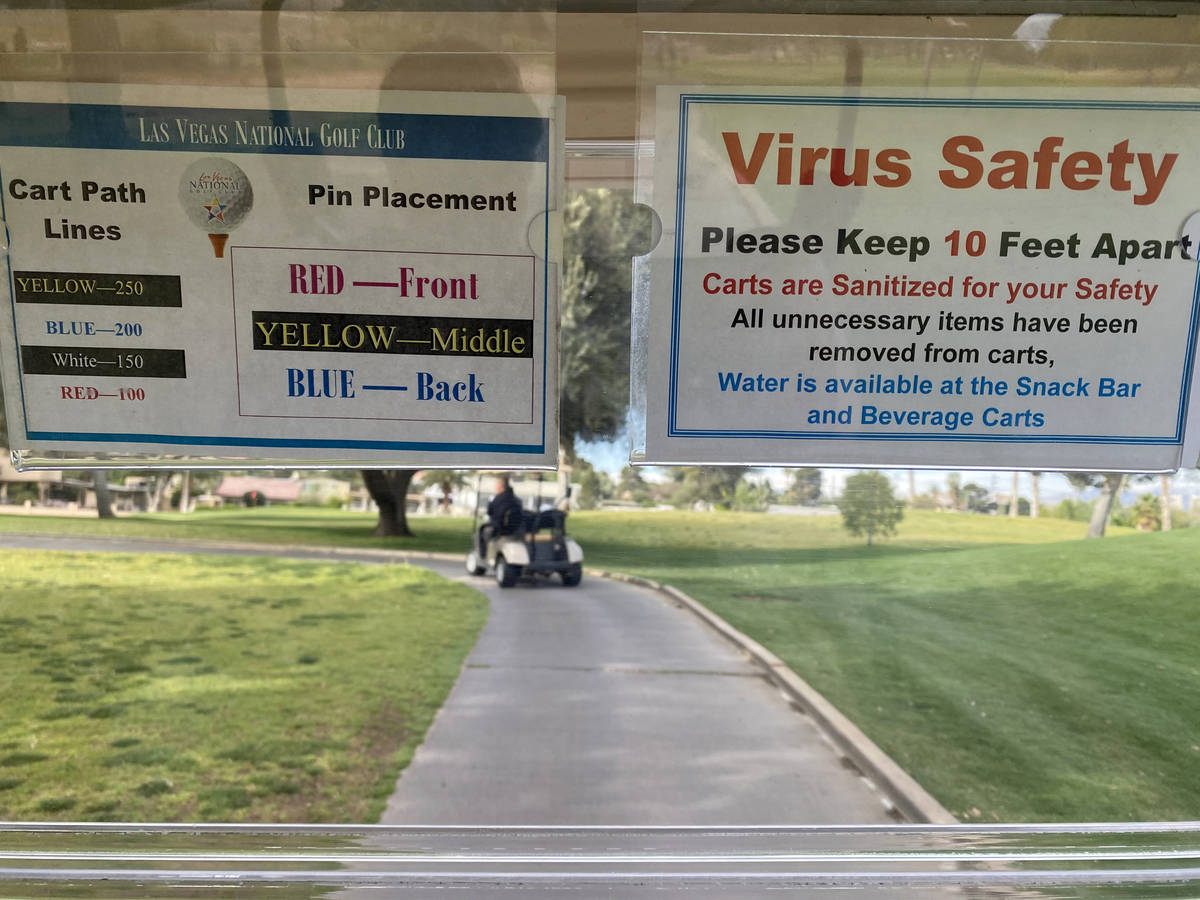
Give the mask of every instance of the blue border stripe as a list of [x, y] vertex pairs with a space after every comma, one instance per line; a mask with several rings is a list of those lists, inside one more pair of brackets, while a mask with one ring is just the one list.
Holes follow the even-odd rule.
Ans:
[[834, 97], [819, 95], [749, 95], [681, 94], [681, 101], [692, 103], [733, 104], [750, 102], [762, 105], [861, 106], [895, 107], [1050, 109], [1097, 110], [1141, 110], [1191, 112], [1200, 111], [1200, 103], [1180, 101], [1055, 100], [988, 98], [975, 99], [961, 98], [879, 97]]
[[28, 440], [64, 442], [127, 443], [229, 447], [378, 450], [418, 450], [448, 452], [493, 452], [531, 454], [544, 453], [544, 444], [469, 443], [330, 439], [296, 439], [171, 435], [167, 434], [46, 432], [27, 432]]
[[1090, 443], [1144, 445], [1173, 445], [1178, 443], [1176, 439], [1151, 437], [1139, 438], [1130, 437], [1055, 435], [1021, 436], [967, 434], [830, 432], [792, 432], [743, 430], [745, 431], [684, 429], [671, 436], [690, 437], [720, 437], [788, 440], [801, 439], [914, 441], [930, 442], [949, 441], [1012, 443]]
[[[22, 415], [22, 425], [28, 425], [28, 414], [24, 384], [25, 376], [18, 332], [15, 298], [14, 266], [11, 254], [12, 240], [8, 226], [4, 200], [4, 192], [2, 188], [5, 183], [1, 168], [0, 170], [0, 218], [4, 223], [5, 246], [9, 248], [9, 254], [6, 261], [6, 265], [8, 269], [10, 290], [10, 302], [13, 330], [14, 345], [18, 372], [20, 399]], [[9, 442], [13, 443], [12, 425], [8, 424]]]
[[704, 429], [679, 428], [677, 424], [679, 337], [682, 308], [683, 240], [686, 199], [687, 127], [689, 106], [729, 104], [902, 107], [1109, 110], [1168, 112], [1200, 112], [1200, 103], [1186, 102], [885, 97], [835, 97], [816, 95], [681, 94], [676, 199], [676, 234], [673, 278], [667, 436], [673, 438], [723, 438], [740, 439], [956, 442], [1037, 443], [1155, 445], [1182, 445], [1197, 344], [1197, 323], [1200, 316], [1200, 260], [1195, 279], [1175, 433], [1169, 436], [1005, 435], [754, 430]]
[[670, 378], [668, 406], [668, 429], [671, 434], [676, 427], [678, 380], [677, 370], [678, 364], [679, 324], [681, 317], [681, 290], [683, 262], [684, 210], [686, 199], [685, 183], [687, 131], [688, 123], [688, 104], [681, 104], [679, 124], [680, 145], [677, 164], [677, 182], [676, 199], [677, 211], [675, 253], [673, 272], [674, 283], [672, 321]]
[[[527, 117], [342, 112], [330, 111], [129, 106], [103, 104], [0, 102], [0, 145], [88, 149], [320, 156], [341, 156], [547, 162], [549, 153], [549, 118]], [[246, 144], [235, 124], [240, 122], [245, 128], [266, 131], [279, 127], [308, 136], [313, 146]], [[321, 146], [321, 124], [359, 131], [356, 147]], [[404, 149], [383, 149], [367, 146], [368, 129], [405, 132]], [[145, 140], [155, 122], [166, 126], [168, 141]], [[201, 127], [206, 139], [200, 139], [201, 131], [178, 133], [177, 119]]]
[[[548, 161], [545, 168], [543, 211], [545, 211], [544, 220], [544, 253], [542, 265], [543, 271], [543, 376], [542, 395], [541, 442], [544, 449], [546, 438], [547, 379], [548, 365], [548, 335], [551, 325], [549, 317], [549, 223], [550, 167]], [[556, 417], [556, 428], [561, 418]], [[556, 374], [556, 388], [558, 379]]]

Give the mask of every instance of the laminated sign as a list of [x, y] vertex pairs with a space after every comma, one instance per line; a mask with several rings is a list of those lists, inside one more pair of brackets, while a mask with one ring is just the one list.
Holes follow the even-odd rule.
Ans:
[[526, 96], [368, 92], [277, 92], [49, 85], [9, 87], [14, 99], [0, 103], [0, 180], [8, 236], [9, 302], [0, 320], [0, 349], [11, 446], [19, 450], [340, 461], [417, 466], [553, 466], [557, 456], [556, 287], [549, 257], [559, 190], [558, 115], [553, 99]]
[[1152, 471], [1179, 466], [1195, 363], [1198, 234], [1186, 225], [1200, 206], [1200, 104], [1111, 93], [999, 91], [931, 95], [786, 93], [778, 90], [659, 88], [653, 200], [665, 233], [651, 261], [644, 461], [947, 466]]

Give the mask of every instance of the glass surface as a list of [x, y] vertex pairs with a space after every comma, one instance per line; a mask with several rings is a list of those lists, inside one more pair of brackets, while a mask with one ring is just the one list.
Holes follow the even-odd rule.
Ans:
[[[561, 130], [560, 115], [553, 110], [555, 17], [546, 11], [484, 12], [473, 14], [435, 11], [400, 13], [382, 10], [366, 16], [320, 9], [241, 9], [112, 11], [86, 8], [65, 11], [13, 10], [5, 17], [13, 48], [0, 59], [0, 78], [7, 84], [6, 99], [27, 100], [34, 97], [56, 103], [115, 104], [127, 109], [141, 105], [167, 108], [149, 115], [164, 128], [165, 144], [148, 140], [146, 117], [139, 118], [141, 132], [125, 135], [126, 150], [167, 150], [167, 154], [140, 154], [147, 169], [140, 191], [131, 202], [144, 202], [148, 187], [152, 209], [165, 209], [174, 202], [174, 167], [181, 165], [180, 149], [221, 153], [222, 140], [245, 141], [239, 148], [255, 168], [260, 211], [239, 216], [226, 230], [239, 228], [233, 243], [312, 248], [366, 248], [371, 251], [344, 258], [342, 265], [352, 258], [360, 268], [405, 261], [429, 268], [447, 260], [447, 256], [377, 256], [378, 234], [389, 229], [385, 219], [368, 224], [368, 204], [380, 209], [378, 196], [358, 198], [359, 215], [338, 220], [331, 190], [328, 205], [316, 206], [310, 189], [307, 206], [302, 200], [305, 180], [333, 188], [333, 183], [353, 185], [354, 191], [342, 190], [336, 198], [354, 201], [362, 182], [379, 194], [387, 185], [393, 205], [402, 183], [423, 183], [431, 177], [455, 185], [473, 182], [453, 156], [462, 151], [462, 139], [450, 136], [435, 146], [429, 139], [440, 119], [409, 120], [409, 127], [424, 131], [415, 148], [370, 146], [374, 112], [385, 110], [431, 115], [432, 111], [464, 114], [472, 111], [482, 122], [496, 116], [492, 137], [477, 135], [484, 157], [493, 152], [523, 168], [518, 156], [540, 156], [541, 162], [523, 166], [529, 182], [498, 170], [492, 175], [518, 189], [511, 202], [514, 221], [489, 238], [483, 234], [490, 226], [475, 211], [452, 227], [447, 217], [431, 213], [423, 226], [402, 228], [408, 236], [387, 241], [386, 248], [397, 252], [456, 250], [460, 267], [474, 265], [494, 296], [517, 297], [523, 290], [533, 296], [532, 309], [556, 303], [556, 261], [536, 262], [556, 241], [554, 210], [561, 206], [559, 140], [553, 140], [554, 151], [504, 148], [498, 136], [503, 132], [520, 143], [518, 122], [541, 109], [547, 129]], [[504, 457], [474, 461], [545, 468], [554, 464], [553, 404], [533, 404], [533, 395], [554, 397], [553, 369], [532, 346], [543, 347], [545, 314], [534, 315], [512, 301], [505, 307], [491, 302], [489, 315], [512, 319], [530, 315], [519, 328], [534, 327], [528, 338], [519, 338], [531, 362], [480, 361], [472, 373], [445, 371], [469, 365], [463, 357], [456, 366], [443, 359], [441, 379], [452, 389], [457, 378], [470, 379], [470, 404], [457, 417], [467, 421], [482, 418], [491, 426], [477, 430], [454, 424], [431, 376], [428, 392], [415, 385], [370, 384], [382, 380], [367, 373], [380, 355], [328, 361], [351, 375], [332, 393], [323, 390], [317, 369], [317, 381], [288, 383], [287, 391], [268, 389], [270, 400], [256, 406], [248, 397], [274, 377], [283, 385], [283, 368], [269, 376], [250, 373], [247, 364], [258, 355], [242, 349], [243, 365], [232, 356], [227, 363], [193, 366], [190, 375], [185, 374], [185, 353], [198, 357], [204, 351], [193, 343], [188, 350], [171, 349], [155, 356], [144, 349], [167, 346], [164, 328], [179, 335], [172, 347], [180, 347], [222, 318], [218, 307], [210, 315], [197, 312], [207, 276], [191, 268], [181, 252], [172, 266], [157, 265], [145, 244], [145, 230], [129, 218], [130, 208], [125, 207], [125, 242], [111, 245], [111, 257], [83, 250], [75, 239], [64, 256], [89, 272], [148, 271], [165, 274], [160, 287], [169, 292], [172, 283], [190, 298], [184, 306], [177, 297], [159, 297], [145, 306], [183, 306], [183, 310], [144, 314], [145, 321], [124, 321], [132, 312], [127, 301], [116, 301], [99, 309], [76, 306], [56, 309], [57, 325], [117, 332], [108, 340], [122, 346], [119, 338], [147, 355], [130, 359], [143, 362], [156, 380], [146, 379], [128, 388], [134, 401], [152, 409], [147, 428], [126, 428], [127, 437], [96, 422], [97, 407], [109, 405], [113, 399], [128, 400], [124, 392], [101, 391], [102, 400], [76, 407], [74, 423], [49, 412], [54, 400], [43, 403], [41, 421], [38, 425], [39, 385], [31, 384], [21, 406], [29, 409], [30, 433], [41, 435], [34, 451], [21, 446], [20, 464], [26, 467], [68, 464], [78, 468], [147, 468], [162, 464], [147, 446], [128, 439], [142, 433], [178, 466], [182, 457], [197, 456], [190, 464], [211, 469], [228, 468], [238, 458], [245, 467], [281, 468], [291, 456], [279, 440], [292, 441], [296, 427], [317, 439], [297, 455], [296, 465], [325, 469], [370, 464], [370, 459], [354, 457], [355, 437], [368, 456], [391, 441], [396, 452], [412, 441], [403, 422], [430, 416], [443, 420], [444, 434], [426, 431], [422, 452], [415, 445], [408, 450], [442, 458], [421, 460], [435, 467], [462, 466], [468, 458], [459, 458], [471, 445], [518, 448]], [[344, 121], [321, 123], [320, 140], [330, 142], [326, 150], [292, 151], [255, 143], [252, 130], [238, 130], [233, 120], [223, 123], [226, 130], [207, 141], [202, 131], [172, 133], [169, 108], [226, 104], [231, 120], [239, 103], [256, 110], [270, 110], [270, 121], [307, 122], [304, 110], [317, 111], [327, 102], [336, 106]], [[37, 201], [22, 202], [15, 188], [8, 199], [12, 239], [20, 241], [11, 258], [17, 276], [30, 275], [47, 258], [41, 243], [41, 220], [28, 218]], [[41, 317], [29, 313], [46, 309], [47, 295], [30, 296], [21, 289], [12, 317], [25, 345], [52, 344], [41, 330]], [[248, 428], [255, 438], [278, 445], [270, 452], [253, 453], [254, 438], [244, 451], [201, 438], [193, 447], [170, 452], [170, 444], [185, 435], [242, 435]], [[46, 220], [46, 240], [76, 226], [83, 212], [95, 215], [97, 203], [85, 205], [77, 189], [74, 204], [49, 201], [57, 214]], [[34, 143], [44, 139], [56, 148], [81, 146], [79, 135], [38, 136], [37, 128], [75, 120], [65, 116], [55, 120], [47, 118], [27, 132]], [[257, 278], [272, 266], [260, 255], [268, 251], [245, 248], [240, 272], [243, 282]], [[375, 306], [389, 303], [380, 293], [392, 280], [376, 272], [356, 286], [349, 282], [337, 288], [370, 292]], [[269, 238], [259, 229], [257, 241], [239, 226], [242, 217], [261, 229], [264, 216], [276, 201], [288, 212], [272, 228]], [[423, 352], [420, 339], [428, 335], [407, 334], [387, 352]], [[220, 373], [234, 368], [247, 383], [236, 390], [236, 408]], [[290, 427], [278, 420], [280, 414], [307, 396], [309, 403]], [[334, 392], [356, 401], [333, 411], [315, 401], [320, 397], [332, 398]], [[9, 171], [26, 172], [33, 157], [11, 151]], [[44, 435], [101, 434], [90, 447], [69, 437], [60, 443]], [[77, 320], [86, 313], [123, 319], [117, 325]], [[64, 83], [78, 87], [37, 92], [38, 82]], [[340, 100], [336, 94], [305, 93], [314, 87], [353, 91]], [[63, 370], [58, 362], [46, 361], [65, 377], [87, 374], [77, 367]], [[525, 394], [500, 388], [514, 383], [514, 377], [528, 381]], [[104, 177], [129, 179], [129, 167], [117, 166]], [[394, 453], [391, 459], [381, 454], [375, 463], [383, 467], [405, 461]], [[288, 295], [283, 284], [252, 294], [259, 303], [268, 291]], [[167, 220], [165, 213], [161, 238], [166, 243], [176, 243]], [[174, 422], [183, 406], [190, 406], [191, 423]], [[172, 90], [177, 86], [211, 86], [208, 93]], [[291, 152], [310, 157], [308, 167], [301, 169], [286, 163], [300, 161]], [[447, 92], [443, 101], [419, 99], [425, 92]], [[507, 99], [471, 100], [472, 95], [504, 93]], [[17, 394], [15, 365], [7, 374], [11, 394]], [[411, 318], [392, 317], [402, 331], [414, 323]], [[220, 87], [250, 88], [248, 92], [219, 94]], [[289, 354], [292, 367], [315, 363]], [[516, 259], [522, 252], [530, 261], [532, 275]], [[290, 301], [295, 309], [295, 297], [270, 300], [277, 307]], [[120, 224], [109, 230], [110, 240], [120, 240]], [[342, 141], [358, 140], [353, 148], [341, 148]], [[128, 326], [140, 332], [131, 338], [122, 329]], [[387, 316], [393, 306], [370, 311]], [[210, 415], [221, 407], [221, 425]], [[215, 447], [211, 458], [205, 455], [204, 444]], [[51, 152], [63, 166], [67, 155]], [[224, 256], [223, 246], [212, 245], [217, 256]], [[316, 140], [318, 124], [311, 124], [311, 138]], [[432, 403], [400, 402], [415, 397]], [[406, 285], [396, 284], [397, 293], [406, 294]], [[487, 394], [478, 388], [480, 382], [491, 386]], [[339, 444], [342, 452], [323, 454]], [[143, 283], [131, 280], [130, 285], [141, 290]], [[511, 282], [514, 277], [524, 284], [519, 289]], [[204, 390], [207, 384], [220, 385], [210, 392]], [[86, 388], [75, 393], [87, 400]], [[287, 370], [302, 376], [302, 367]], [[489, 253], [470, 257], [470, 250]], [[349, 416], [340, 424], [329, 419]], [[487, 433], [488, 441], [480, 440], [480, 430]], [[38, 284], [26, 278], [16, 284]], [[214, 346], [208, 356], [220, 358]], [[215, 403], [205, 395], [225, 398]], [[169, 403], [157, 398], [170, 394]], [[487, 202], [502, 201], [497, 194]], [[144, 327], [146, 341], [138, 340]], [[215, 331], [207, 340], [218, 341]], [[298, 293], [293, 281], [290, 295]], [[440, 154], [441, 164], [431, 162]]]
[[[644, 438], [645, 307], [634, 301], [662, 229], [644, 173], [654, 151], [657, 85], [1194, 89], [1200, 21], [1191, 5], [1154, 4], [1055, 19], [1026, 18], [1022, 4], [983, 6], [819, 5], [834, 15], [726, 5], [713, 12], [648, 5], [622, 10], [446, 9], [289, 0], [115, 9], [8, 8], [0, 12], [0, 80], [378, 90], [398, 70], [402, 89], [563, 94], [567, 118], [562, 280], [560, 473], [517, 486], [525, 507], [571, 502], [565, 530], [585, 555], [578, 587], [559, 571], [500, 588], [503, 576], [463, 573], [492, 472], [252, 473], [252, 461], [153, 458], [140, 476], [103, 457], [69, 462], [98, 472], [17, 472], [0, 465], [0, 823], [0, 895], [19, 897], [442, 895], [451, 888], [475, 896], [805, 896], [835, 892], [874, 896], [1181, 897], [1200, 891], [1197, 591], [1195, 469], [1168, 476], [1033, 472], [922, 469], [919, 459], [881, 475], [844, 468], [629, 467]], [[546, 529], [519, 536], [532, 560], [553, 560], [562, 538]], [[119, 516], [97, 519], [104, 492]]]
[[[1080, 147], [1127, 148], [1131, 136], [1164, 149], [1163, 164], [1173, 168], [1197, 95], [1173, 78], [1196, 60], [1189, 44], [1087, 43], [1053, 16], [1032, 16], [1007, 39], [872, 37], [657, 32], [644, 34], [640, 85], [640, 147], [637, 197], [657, 210], [664, 232], [635, 303], [650, 325], [635, 337], [635, 435], [651, 430], [653, 449], [635, 441], [633, 458], [656, 463], [958, 465], [974, 468], [1169, 470], [1187, 453], [1183, 421], [1192, 397], [1195, 267], [1188, 252], [1191, 187], [1115, 190], [1124, 177], [1114, 169], [1110, 183], [1054, 176], [1049, 147], [1062, 145], [1065, 159], [1102, 158]], [[1093, 316], [1118, 310], [1092, 287], [1137, 278], [1162, 301], [1151, 313], [1149, 294], [1139, 299], [1142, 320], [1126, 319], [1123, 337], [1105, 342], [1092, 330]], [[1163, 254], [1131, 259], [1105, 256], [1119, 229], [1122, 237], [1172, 234], [1173, 264]], [[1110, 404], [1122, 365], [1139, 384], [1137, 402]], [[1057, 317], [1054, 335], [1041, 329], [1046, 314]], [[1042, 240], [1071, 239], [1060, 253]], [[1157, 396], [1161, 425], [1149, 428]], [[1165, 364], [1159, 378], [1146, 360]]]
[[191, 826], [185, 830], [164, 826], [23, 826], [0, 829], [1, 884], [16, 896], [137, 898], [156, 891], [220, 890], [230, 896], [325, 897], [332, 891], [368, 890], [380, 897], [434, 896], [433, 891], [466, 890], [474, 896], [545, 896], [567, 891], [634, 897], [691, 894], [746, 897], [775, 896], [780, 889], [804, 896], [852, 892], [854, 896], [960, 896], [964, 890], [1013, 897], [1135, 897], [1186, 896], [1196, 889], [1195, 827], [1149, 826], [1142, 828], [934, 828], [917, 826], [878, 828], [637, 829], [507, 828], [503, 829], [274, 826]]

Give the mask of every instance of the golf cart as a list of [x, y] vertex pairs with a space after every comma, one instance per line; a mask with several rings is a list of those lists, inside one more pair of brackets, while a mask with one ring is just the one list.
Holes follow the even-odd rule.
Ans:
[[472, 534], [472, 546], [466, 557], [465, 566], [469, 575], [483, 575], [492, 568], [499, 587], [512, 587], [523, 574], [548, 576], [558, 572], [564, 586], [576, 586], [581, 582], [583, 553], [578, 544], [565, 534], [566, 511], [558, 509], [538, 509], [542, 505], [540, 496], [541, 480], [539, 476], [537, 497], [533, 502], [533, 509], [510, 508], [486, 539], [484, 555], [480, 556], [479, 543], [480, 528], [487, 524], [486, 506], [481, 503], [482, 492], [477, 489]]

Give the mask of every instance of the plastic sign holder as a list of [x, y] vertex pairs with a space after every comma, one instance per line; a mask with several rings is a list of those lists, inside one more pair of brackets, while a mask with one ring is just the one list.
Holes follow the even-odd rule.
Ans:
[[[292, 17], [252, 14], [263, 52], [221, 58], [183, 54], [171, 76], [217, 83], [235, 68], [265, 83], [253, 88], [21, 82], [8, 84], [0, 98], [0, 193], [7, 238], [0, 351], [9, 444], [18, 467], [236, 468], [435, 467], [554, 468], [558, 452], [558, 307], [563, 105], [553, 97], [554, 13], [531, 12], [498, 17], [484, 38], [481, 23], [446, 14], [387, 14], [399, 38], [376, 53], [327, 52], [339, 40], [370, 47], [370, 16], [312, 15], [313, 31]], [[63, 53], [55, 70], [73, 79], [120, 78], [147, 65], [125, 41], [121, 53]], [[162, 19], [170, 39], [190, 21], [221, 34], [249, 21], [230, 12]], [[26, 78], [47, 70], [45, 54], [26, 53], [11, 60]], [[355, 89], [283, 88], [280, 84], [353, 85]], [[83, 38], [76, 28], [69, 35], [74, 51]], [[283, 42], [306, 52], [280, 52]]]
[[[744, 35], [647, 34], [642, 92], [643, 145], [653, 138], [653, 158], [641, 160], [638, 189], [662, 220], [663, 238], [642, 268], [634, 358], [634, 462], [1167, 471], [1195, 459], [1195, 448], [1185, 451], [1200, 319], [1199, 238], [1186, 224], [1200, 205], [1200, 92], [1158, 88], [1013, 86], [987, 85], [987, 54], [1036, 59], [1016, 80], [1045, 78], [1048, 64], [1018, 42], [936, 41], [926, 54], [897, 39], [794, 38], [816, 84], [684, 82], [741, 59], [743, 77], [751, 80], [771, 67], [744, 64], [777, 53], [781, 38]], [[930, 87], [929, 59], [958, 60], [956, 77], [975, 81]], [[1114, 45], [1106, 54], [1118, 71], [1144, 64], [1145, 49]], [[901, 72], [887, 87], [864, 78], [871, 71]]]

